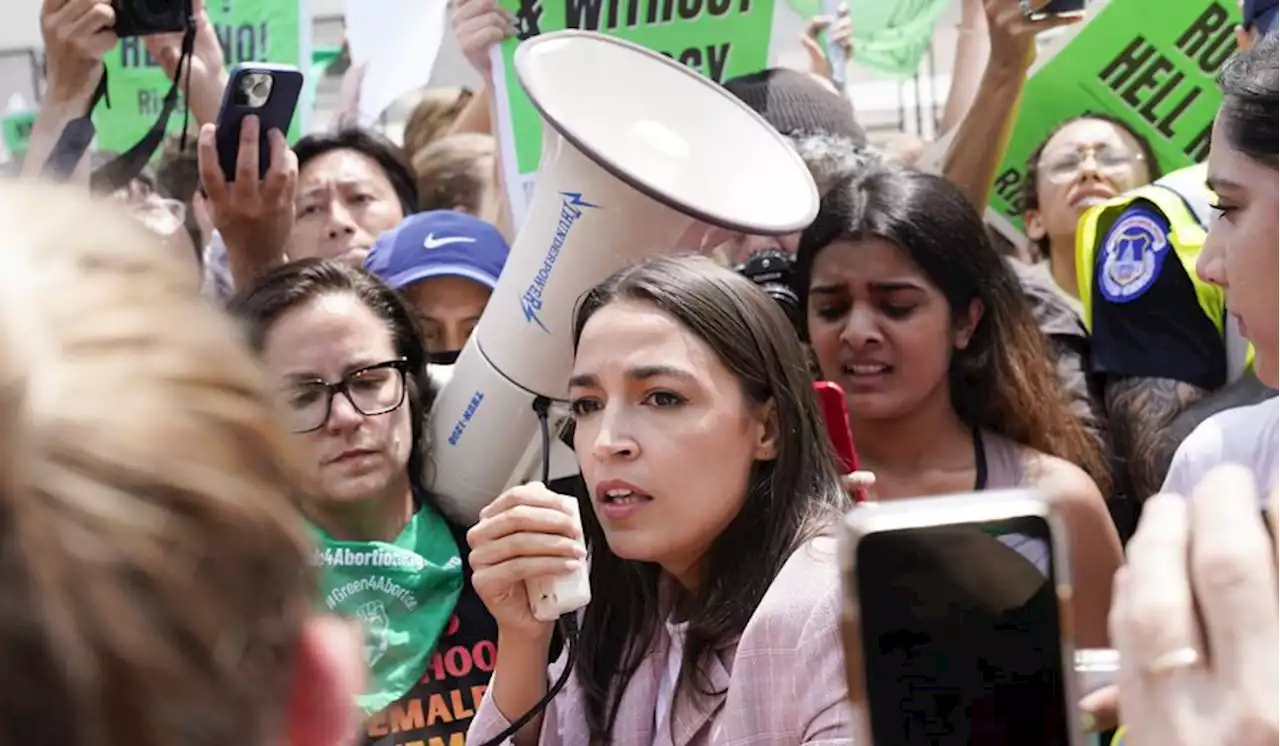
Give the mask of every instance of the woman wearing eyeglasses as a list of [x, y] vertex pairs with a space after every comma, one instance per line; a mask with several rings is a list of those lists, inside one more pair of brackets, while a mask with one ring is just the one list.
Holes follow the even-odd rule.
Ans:
[[327, 260], [309, 259], [284, 265], [265, 275], [234, 299], [228, 308], [246, 324], [252, 346], [261, 355], [278, 397], [281, 412], [303, 448], [311, 474], [313, 502], [305, 508], [316, 532], [324, 608], [359, 621], [364, 629], [368, 683], [358, 703], [368, 717], [364, 743], [380, 746], [462, 739], [485, 688], [496, 659], [496, 625], [471, 587], [464, 532], [437, 512], [420, 481], [425, 453], [423, 426], [431, 395], [425, 373], [425, 351], [410, 313], [393, 291], [365, 271]]
[[1071, 304], [1078, 314], [1083, 315], [1076, 278], [1075, 235], [1080, 216], [1090, 207], [1147, 183], [1159, 175], [1159, 168], [1148, 142], [1123, 121], [1104, 115], [1090, 114], [1066, 120], [1055, 127], [1028, 158], [1023, 186], [1024, 216], [1027, 237], [1037, 246], [1044, 261], [1036, 266]]

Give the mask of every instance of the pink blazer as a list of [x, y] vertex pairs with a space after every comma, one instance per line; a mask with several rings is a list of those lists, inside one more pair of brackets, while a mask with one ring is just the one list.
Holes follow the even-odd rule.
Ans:
[[[721, 647], [709, 665], [712, 688], [725, 694], [697, 699], [681, 694], [668, 719], [670, 732], [654, 733], [656, 702], [670, 640], [664, 626], [657, 631], [653, 645], [624, 691], [613, 734], [615, 746], [780, 746], [853, 744], [853, 708], [848, 699], [839, 623], [841, 592], [834, 538], [818, 538], [801, 547], [786, 562], [738, 639]], [[588, 733], [576, 676], [572, 676], [544, 714], [539, 746], [589, 746]], [[480, 744], [500, 733], [510, 722], [486, 693], [471, 724], [466, 742]], [[548, 669], [551, 682], [557, 678], [565, 663], [564, 656]]]

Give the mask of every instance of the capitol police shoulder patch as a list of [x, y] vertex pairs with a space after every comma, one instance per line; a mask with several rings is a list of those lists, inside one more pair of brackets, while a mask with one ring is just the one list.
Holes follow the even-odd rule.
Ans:
[[1112, 226], [1105, 236], [1100, 259], [1097, 279], [1099, 290], [1104, 298], [1113, 303], [1126, 303], [1141, 297], [1154, 284], [1169, 248], [1167, 220], [1150, 208], [1130, 206]]

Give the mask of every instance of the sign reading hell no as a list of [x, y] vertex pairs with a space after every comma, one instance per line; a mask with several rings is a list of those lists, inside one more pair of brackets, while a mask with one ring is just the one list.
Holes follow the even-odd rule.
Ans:
[[1214, 82], [1217, 72], [1236, 50], [1235, 31], [1237, 20], [1234, 1], [1172, 2], [1165, 0], [1112, 0], [1051, 59], [1031, 75], [1020, 103], [1018, 118], [990, 198], [989, 220], [1012, 240], [1022, 237], [1026, 160], [1059, 124], [1090, 112], [1119, 119], [1149, 143], [1160, 171], [1166, 173], [1206, 159], [1210, 133], [1221, 96]]
[[[206, 9], [223, 51], [225, 64], [230, 67], [243, 62], [268, 62], [288, 64], [307, 70], [311, 61], [309, 0], [206, 0]], [[147, 52], [141, 37], [124, 38], [104, 60], [108, 73], [110, 107], [101, 102], [93, 114], [99, 149], [123, 152], [136, 143], [154, 124], [171, 84], [163, 69]], [[292, 141], [304, 130], [307, 111], [301, 107], [294, 118], [289, 136]], [[170, 132], [177, 131], [184, 123], [180, 107], [168, 123]]]

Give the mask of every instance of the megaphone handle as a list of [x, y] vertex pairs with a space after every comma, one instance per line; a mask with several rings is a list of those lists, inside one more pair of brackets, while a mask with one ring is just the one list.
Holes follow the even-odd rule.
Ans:
[[577, 570], [561, 575], [540, 577], [526, 581], [526, 591], [529, 597], [531, 609], [535, 618], [544, 622], [552, 622], [587, 605], [591, 598], [588, 567], [584, 564]]
[[[532, 613], [536, 619], [546, 622], [555, 621], [564, 615], [586, 606], [591, 598], [588, 564], [584, 563], [577, 570], [558, 575], [531, 579], [525, 583]], [[544, 484], [550, 482], [551, 441], [549, 415], [550, 399], [543, 396], [536, 396], [533, 403], [533, 408], [539, 419], [542, 446], [541, 477]], [[575, 521], [581, 534], [582, 526], [578, 505], [575, 500], [572, 504]]]

